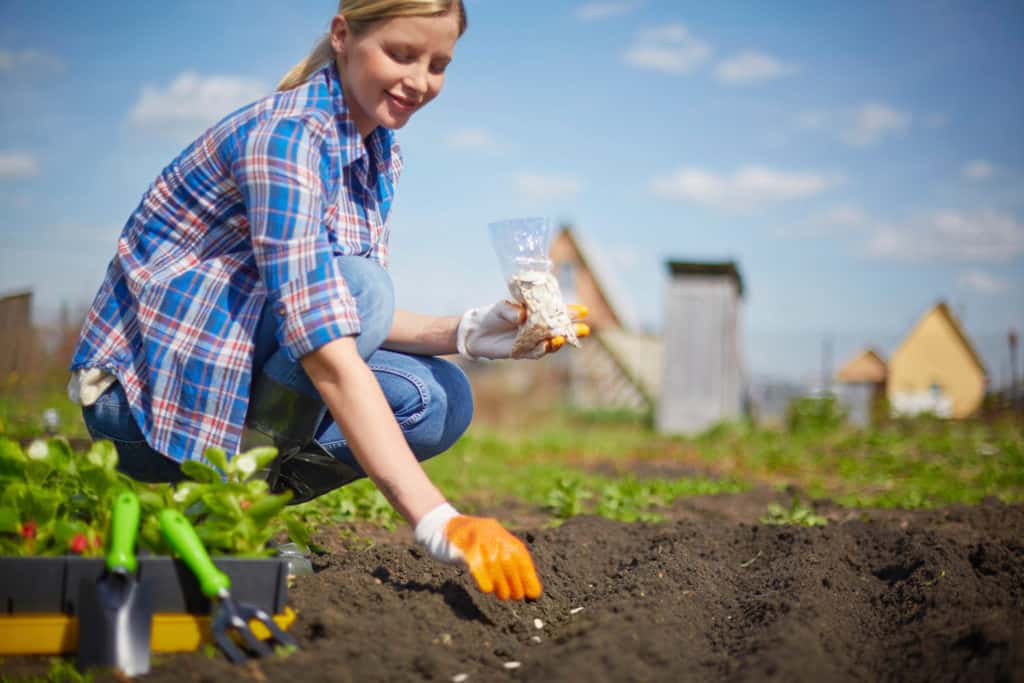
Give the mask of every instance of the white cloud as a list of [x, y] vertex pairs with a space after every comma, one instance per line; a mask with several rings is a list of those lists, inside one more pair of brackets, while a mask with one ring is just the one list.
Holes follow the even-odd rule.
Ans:
[[819, 173], [795, 173], [755, 166], [746, 166], [738, 169], [732, 176], [721, 175], [700, 168], [684, 167], [669, 175], [655, 178], [652, 184], [654, 195], [668, 200], [685, 201], [738, 210], [748, 210], [759, 205], [804, 199], [820, 193], [839, 181]]
[[983, 271], [974, 270], [963, 272], [958, 279], [959, 284], [965, 288], [981, 294], [993, 295], [1004, 293], [1009, 290], [1009, 283], [1004, 279]]
[[543, 174], [521, 174], [515, 178], [516, 189], [523, 195], [529, 199], [537, 201], [545, 201], [567, 199], [574, 197], [582, 189], [582, 180], [572, 176]]
[[739, 85], [745, 85], [779, 78], [791, 75], [798, 71], [798, 67], [784, 62], [771, 55], [753, 51], [746, 51], [720, 63], [715, 71], [718, 80], [728, 84]]
[[990, 209], [983, 209], [972, 212], [947, 210], [935, 212], [916, 221], [902, 225], [881, 227], [866, 245], [868, 255], [881, 259], [908, 262], [996, 263], [1012, 261], [1024, 254], [1024, 225], [1009, 215]]
[[495, 152], [500, 150], [502, 146], [488, 130], [477, 128], [465, 128], [450, 133], [446, 138], [446, 143], [451, 147], [458, 149], [491, 152]]
[[626, 14], [634, 10], [640, 4], [634, 0], [633, 2], [591, 2], [583, 4], [577, 7], [575, 14], [576, 18], [581, 21], [595, 21]]
[[170, 85], [163, 87], [150, 84], [143, 87], [142, 93], [130, 112], [129, 119], [132, 124], [141, 128], [173, 133], [191, 133], [208, 126], [238, 108], [270, 93], [270, 87], [256, 80], [229, 76], [203, 76], [190, 70], [178, 75]]
[[864, 146], [873, 144], [888, 134], [908, 128], [911, 122], [910, 114], [880, 103], [869, 103], [864, 105], [854, 114], [852, 124], [842, 134], [842, 138], [851, 145]]
[[64, 62], [57, 56], [32, 48], [14, 51], [0, 49], [0, 74], [13, 74], [24, 71], [54, 73], [63, 73], [66, 69]]
[[39, 166], [35, 157], [29, 154], [23, 153], [4, 153], [0, 152], [0, 179], [16, 179], [30, 177], [37, 175], [39, 171]]
[[820, 214], [818, 218], [822, 223], [832, 226], [845, 227], [863, 227], [867, 221], [866, 213], [858, 206], [847, 204], [834, 206]]
[[856, 146], [868, 146], [876, 143], [888, 135], [903, 131], [909, 128], [913, 119], [911, 114], [883, 103], [867, 103], [854, 110], [827, 112], [805, 112], [797, 116], [797, 125], [804, 128], [831, 132], [848, 144]]
[[869, 219], [863, 209], [853, 204], [838, 204], [809, 215], [806, 220], [777, 227], [774, 232], [778, 236], [784, 238], [807, 238], [840, 237], [861, 233], [869, 226]]
[[703, 63], [711, 56], [712, 50], [709, 44], [692, 36], [684, 25], [676, 23], [642, 31], [635, 44], [628, 49], [624, 55], [625, 62], [632, 66], [675, 74], [684, 74], [688, 73]]
[[982, 160], [973, 160], [964, 165], [961, 171], [962, 177], [971, 180], [982, 180], [988, 178], [993, 174], [994, 170], [993, 166], [989, 162]]

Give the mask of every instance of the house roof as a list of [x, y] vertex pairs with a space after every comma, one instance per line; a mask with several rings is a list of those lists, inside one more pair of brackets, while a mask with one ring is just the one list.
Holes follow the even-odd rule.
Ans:
[[900, 346], [901, 349], [914, 335], [918, 329], [933, 312], [938, 313], [947, 323], [980, 371], [987, 375], [984, 363], [964, 331], [958, 319], [948, 306], [945, 301], [939, 301], [938, 303], [922, 315], [904, 339]]
[[861, 351], [843, 366], [836, 375], [839, 381], [852, 384], [861, 383], [880, 383], [885, 382], [887, 375], [887, 366], [885, 361], [878, 352], [870, 347]]
[[608, 290], [606, 281], [602, 278], [585, 252], [579, 240], [569, 225], [563, 225], [560, 232], [567, 240], [576, 254], [583, 267], [590, 273], [595, 286], [605, 305], [619, 327], [624, 327], [625, 321]]
[[670, 274], [674, 277], [687, 276], [723, 276], [730, 277], [735, 283], [739, 294], [742, 298], [744, 290], [742, 278], [734, 261], [712, 262], [702, 262], [671, 260], [667, 262]]

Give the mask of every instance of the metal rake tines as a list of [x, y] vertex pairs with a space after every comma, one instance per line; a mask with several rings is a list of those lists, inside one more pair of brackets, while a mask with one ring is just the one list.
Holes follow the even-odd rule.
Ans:
[[240, 663], [247, 660], [247, 656], [230, 635], [229, 630], [238, 634], [247, 650], [257, 657], [265, 657], [272, 654], [273, 650], [269, 644], [256, 636], [249, 625], [250, 620], [257, 620], [271, 633], [271, 638], [282, 645], [297, 647], [297, 643], [294, 638], [279, 628], [270, 615], [261, 609], [244, 603], [237, 603], [229, 597], [222, 597], [211, 624], [212, 635], [215, 643], [233, 663]]

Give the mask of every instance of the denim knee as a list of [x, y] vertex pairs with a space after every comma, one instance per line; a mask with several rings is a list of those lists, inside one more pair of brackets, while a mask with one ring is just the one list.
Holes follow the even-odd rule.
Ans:
[[[468, 428], [473, 415], [473, 399], [469, 382], [462, 370], [450, 362], [438, 358], [407, 355], [388, 351], [379, 351], [368, 362], [380, 385], [411, 449], [417, 458], [422, 461], [448, 450]], [[329, 451], [343, 461], [359, 468], [338, 425], [328, 415], [317, 434], [317, 439]]]
[[441, 453], [452, 447], [468, 428], [472, 419], [474, 408], [471, 386], [465, 374], [458, 366], [439, 358], [432, 358], [431, 364], [438, 388], [442, 389], [445, 396], [445, 410], [444, 425], [437, 440], [433, 444], [419, 444], [420, 450], [428, 454], [428, 458]]
[[382, 346], [393, 326], [395, 305], [393, 284], [387, 272], [374, 260], [359, 256], [343, 256], [336, 259], [349, 287], [350, 293], [356, 301], [360, 327], [360, 332], [356, 339], [357, 346], [362, 357], [366, 359]]

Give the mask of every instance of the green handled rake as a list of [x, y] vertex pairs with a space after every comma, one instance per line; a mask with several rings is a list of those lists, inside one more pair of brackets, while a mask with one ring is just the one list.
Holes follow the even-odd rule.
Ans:
[[296, 641], [288, 634], [278, 627], [269, 614], [254, 606], [234, 601], [230, 595], [230, 579], [214, 565], [188, 519], [178, 511], [166, 508], [158, 514], [162, 532], [173, 549], [197, 577], [202, 591], [216, 606], [211, 621], [211, 631], [215, 643], [223, 651], [230, 661], [237, 664], [247, 660], [247, 656], [229, 634], [229, 629], [238, 635], [246, 648], [257, 657], [264, 657], [272, 654], [273, 650], [268, 643], [258, 638], [249, 627], [249, 621], [254, 619], [262, 623], [279, 644], [297, 647]]

